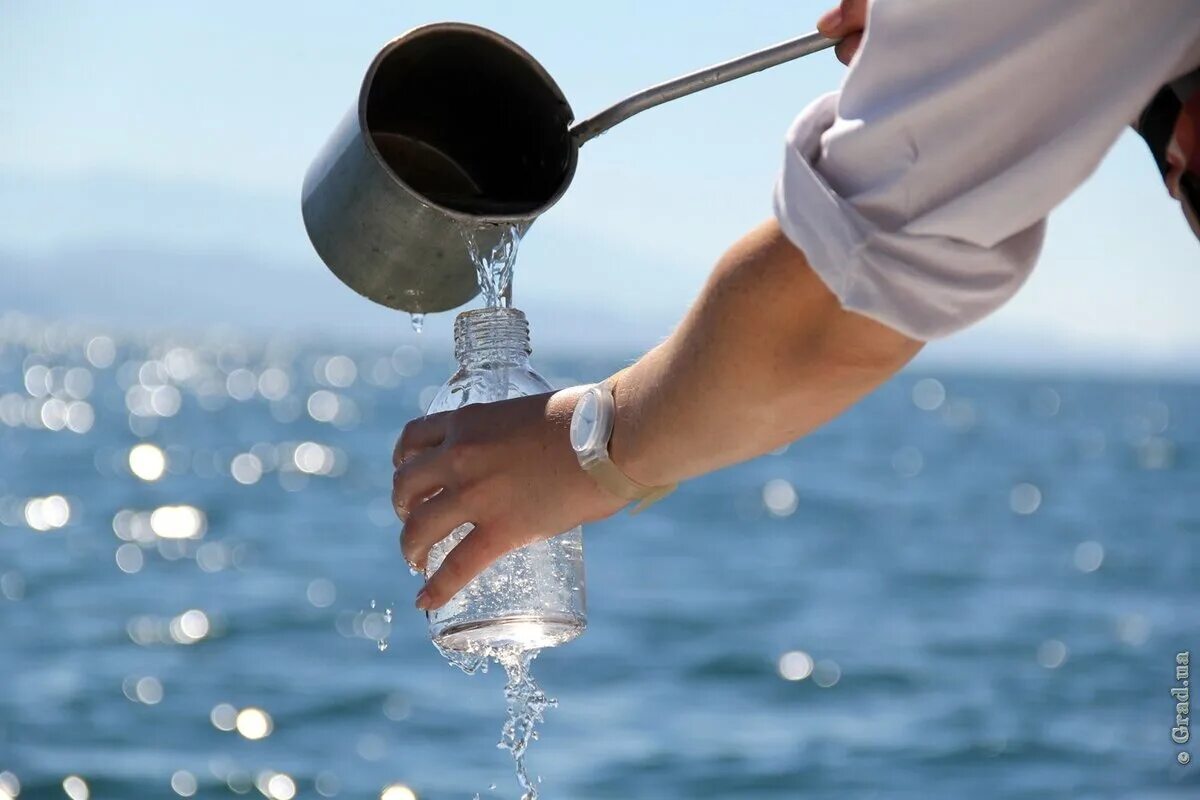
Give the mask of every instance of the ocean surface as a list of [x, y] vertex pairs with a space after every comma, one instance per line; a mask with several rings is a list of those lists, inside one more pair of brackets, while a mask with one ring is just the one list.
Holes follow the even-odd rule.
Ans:
[[[1172, 743], [1176, 652], [1200, 652], [1200, 389], [1197, 383], [1005, 377], [916, 370], [899, 376], [843, 418], [783, 451], [685, 485], [652, 510], [584, 528], [591, 624], [580, 640], [538, 657], [534, 671], [560, 707], [551, 709], [528, 758], [546, 800], [608, 799], [1133, 798], [1200, 798], [1200, 764], [1178, 765], [1181, 747]], [[503, 719], [502, 673], [468, 677], [442, 661], [410, 601], [419, 586], [401, 560], [389, 497], [393, 437], [452, 370], [440, 341], [372, 349], [218, 336], [109, 338], [97, 331], [7, 318], [0, 334], [0, 797], [102, 799], [257, 796], [461, 800], [518, 797], [509, 754], [496, 748]], [[534, 363], [560, 384], [604, 377], [620, 363], [586, 358], [541, 359]]]

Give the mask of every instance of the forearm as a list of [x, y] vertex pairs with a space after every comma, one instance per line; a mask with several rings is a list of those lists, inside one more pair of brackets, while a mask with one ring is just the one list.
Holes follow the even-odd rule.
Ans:
[[[772, 222], [747, 235], [722, 258], [699, 300], [669, 339], [619, 375], [616, 385], [617, 417], [609, 451], [616, 465], [644, 484], [659, 485], [687, 478], [764, 452], [800, 436], [838, 413], [892, 374], [919, 350], [920, 344], [866, 318], [845, 311]], [[403, 549], [409, 562], [424, 570], [431, 547], [460, 525], [470, 522], [475, 529], [452, 550], [417, 598], [418, 608], [437, 608], [499, 556], [515, 548], [612, 514], [625, 504], [580, 469], [569, 443], [570, 420], [579, 390], [565, 391], [471, 406], [409, 422], [394, 452], [393, 503], [404, 522]]]
[[721, 259], [697, 301], [673, 335], [621, 374], [616, 384], [617, 420], [610, 449], [613, 461], [637, 481], [654, 485], [685, 479], [765, 453], [808, 432], [831, 419], [888, 378], [918, 352], [922, 344], [865, 317], [844, 310], [773, 221], [764, 224], [735, 244]]

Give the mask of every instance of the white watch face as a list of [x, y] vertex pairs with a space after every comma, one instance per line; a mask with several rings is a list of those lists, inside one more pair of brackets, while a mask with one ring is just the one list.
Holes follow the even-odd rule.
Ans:
[[572, 417], [570, 432], [571, 444], [576, 453], [585, 454], [594, 448], [600, 413], [600, 403], [596, 388], [592, 388], [586, 391], [578, 400]]

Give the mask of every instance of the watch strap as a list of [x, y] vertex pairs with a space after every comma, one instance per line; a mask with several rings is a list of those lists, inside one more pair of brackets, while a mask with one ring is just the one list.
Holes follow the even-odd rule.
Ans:
[[[670, 494], [678, 485], [672, 484], [661, 486], [648, 486], [635, 481], [620, 470], [608, 455], [608, 442], [605, 442], [603, 456], [588, 463], [583, 469], [603, 488], [611, 493], [636, 505], [630, 510], [630, 514], [636, 514]], [[615, 384], [620, 372], [600, 384], [610, 398], [615, 398]]]
[[609, 458], [605, 457], [588, 464], [584, 469], [600, 486], [609, 492], [627, 501], [638, 503], [630, 512], [635, 514], [670, 494], [676, 488], [675, 484], [656, 487], [646, 486], [635, 481], [624, 474]]

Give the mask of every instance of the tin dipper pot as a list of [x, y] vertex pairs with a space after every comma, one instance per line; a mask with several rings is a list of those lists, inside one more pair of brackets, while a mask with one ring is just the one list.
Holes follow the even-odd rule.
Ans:
[[564, 94], [544, 68], [518, 45], [489, 29], [462, 23], [438, 23], [415, 28], [386, 44], [368, 68], [357, 100], [310, 166], [302, 188], [302, 209], [306, 230], [318, 254], [335, 275], [358, 293], [384, 306], [416, 313], [443, 311], [463, 305], [478, 293], [476, 274], [461, 235], [473, 227], [480, 249], [490, 249], [500, 237], [499, 223], [527, 226], [560, 198], [574, 177], [579, 149], [584, 143], [642, 110], [835, 45], [816, 32], [646, 89], [577, 124]]

